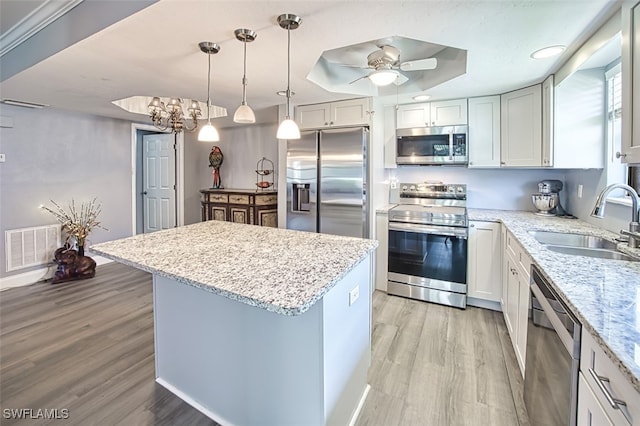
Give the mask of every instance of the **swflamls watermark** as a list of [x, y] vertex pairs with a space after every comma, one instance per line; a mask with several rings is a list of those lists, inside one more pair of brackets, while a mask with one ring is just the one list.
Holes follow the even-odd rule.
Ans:
[[3, 419], [45, 419], [49, 420], [64, 419], [68, 419], [70, 416], [68, 408], [57, 409], [37, 408], [39, 409], [27, 408], [19, 408], [15, 409], [11, 408], [5, 408], [2, 412]]

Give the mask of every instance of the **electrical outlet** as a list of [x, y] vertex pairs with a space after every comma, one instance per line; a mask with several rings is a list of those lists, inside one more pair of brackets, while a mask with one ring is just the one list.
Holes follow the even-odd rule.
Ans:
[[353, 305], [357, 300], [359, 297], [359, 285], [357, 285], [350, 291], [349, 296], [349, 306]]
[[577, 188], [577, 196], [578, 198], [582, 198], [583, 194], [583, 185], [581, 184], [579, 184]]
[[2, 163], [6, 161], [5, 154], [0, 154], [0, 163]]

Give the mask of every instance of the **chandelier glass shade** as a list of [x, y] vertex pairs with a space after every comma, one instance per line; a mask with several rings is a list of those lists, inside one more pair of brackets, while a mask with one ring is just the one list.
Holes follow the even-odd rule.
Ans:
[[183, 112], [183, 100], [180, 98], [170, 98], [166, 104], [158, 97], [153, 97], [148, 106], [149, 115], [155, 127], [163, 131], [169, 129], [174, 133], [179, 133], [184, 130], [191, 131], [195, 131], [198, 126], [197, 120], [202, 115], [198, 100], [192, 100], [186, 114]]
[[219, 141], [219, 134], [217, 130], [211, 122], [211, 116], [210, 112], [211, 102], [211, 90], [210, 86], [211, 76], [211, 55], [219, 52], [220, 48], [218, 44], [210, 42], [200, 42], [199, 44], [200, 50], [208, 55], [208, 64], [207, 87], [207, 117], [208, 121], [206, 125], [202, 127], [198, 135], [198, 140], [204, 142], [215, 142]]
[[243, 55], [243, 74], [242, 83], [243, 89], [241, 105], [236, 109], [234, 116], [233, 121], [237, 123], [255, 123], [256, 120], [254, 112], [247, 103], [246, 98], [246, 89], [247, 85], [246, 70], [246, 55], [247, 43], [254, 41], [257, 36], [256, 32], [249, 29], [238, 29], [234, 32], [237, 39], [243, 43], [244, 54]]
[[299, 27], [303, 20], [299, 16], [292, 14], [281, 14], [277, 19], [280, 27], [287, 30], [288, 43], [287, 52], [287, 89], [285, 94], [286, 96], [286, 115], [284, 119], [280, 124], [277, 131], [277, 139], [300, 139], [300, 133], [298, 125], [291, 119], [290, 112], [290, 98], [292, 93], [290, 89], [290, 78], [291, 46], [290, 31]]

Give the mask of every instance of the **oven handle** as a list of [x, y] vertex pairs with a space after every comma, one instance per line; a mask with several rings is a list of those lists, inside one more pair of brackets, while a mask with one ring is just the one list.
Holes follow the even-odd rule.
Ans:
[[453, 148], [453, 130], [452, 128], [449, 132], [449, 160], [453, 160], [454, 149]]
[[416, 232], [414, 233], [430, 234], [448, 236], [452, 236], [460, 238], [467, 239], [468, 233], [466, 228], [456, 228], [421, 225], [405, 223], [389, 223], [389, 231]]

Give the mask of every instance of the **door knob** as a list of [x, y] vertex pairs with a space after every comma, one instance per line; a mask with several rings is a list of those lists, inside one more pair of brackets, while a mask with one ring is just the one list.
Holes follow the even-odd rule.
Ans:
[[147, 195], [147, 191], [144, 191], [140, 194], [144, 195]]

